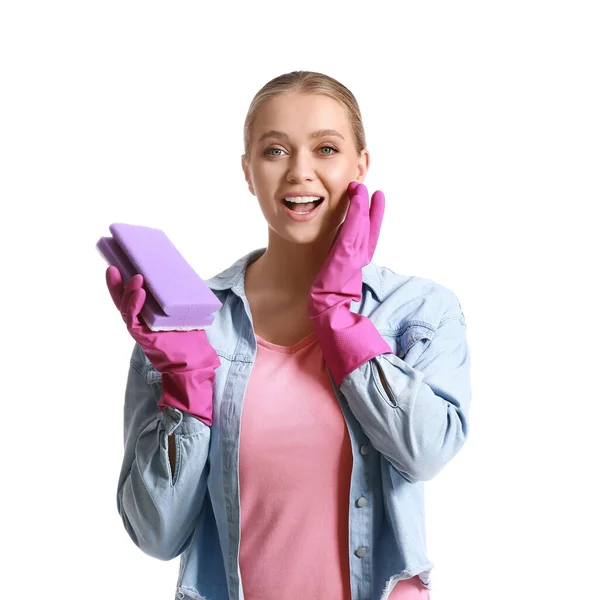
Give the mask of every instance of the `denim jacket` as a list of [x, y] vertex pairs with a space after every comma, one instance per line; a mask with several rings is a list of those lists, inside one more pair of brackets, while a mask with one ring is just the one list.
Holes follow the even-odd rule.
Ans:
[[[470, 360], [464, 315], [454, 292], [425, 278], [397, 274], [372, 262], [364, 267], [361, 302], [351, 302], [351, 310], [369, 317], [392, 351], [371, 359], [346, 376], [339, 389], [330, 377], [348, 429], [354, 455], [349, 497], [349, 563], [352, 600], [386, 600], [397, 580], [417, 575], [429, 589], [432, 563], [427, 559], [424, 510], [424, 482], [434, 477], [465, 443], [468, 429], [467, 414], [471, 398]], [[244, 289], [245, 268], [265, 252], [263, 247], [248, 254], [206, 282], [223, 304], [206, 333], [222, 364], [216, 370], [213, 401], [213, 425], [209, 427], [188, 413], [169, 407], [160, 412], [156, 403], [161, 393], [161, 376], [150, 363], [139, 345], [135, 345], [131, 358], [124, 404], [124, 454], [117, 492], [117, 507], [128, 535], [144, 553], [164, 561], [181, 556], [175, 599], [244, 600], [239, 564], [240, 518], [238, 459], [242, 403], [257, 351], [251, 313]], [[177, 447], [173, 476], [168, 453], [168, 437], [173, 434]], [[278, 590], [282, 574], [277, 574]]]

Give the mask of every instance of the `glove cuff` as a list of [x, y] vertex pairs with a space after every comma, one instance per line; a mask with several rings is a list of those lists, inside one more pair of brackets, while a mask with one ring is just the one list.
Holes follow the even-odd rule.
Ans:
[[205, 424], [211, 427], [213, 420], [213, 387], [215, 379], [215, 369], [213, 365], [196, 370], [177, 373], [162, 373], [162, 395], [157, 404], [160, 410], [168, 406], [184, 411], [194, 416]]
[[392, 352], [391, 348], [378, 332], [373, 323], [368, 317], [351, 312], [347, 309], [348, 314], [328, 311], [319, 316], [311, 319], [329, 371], [338, 387], [349, 374], [374, 357], [383, 354]]

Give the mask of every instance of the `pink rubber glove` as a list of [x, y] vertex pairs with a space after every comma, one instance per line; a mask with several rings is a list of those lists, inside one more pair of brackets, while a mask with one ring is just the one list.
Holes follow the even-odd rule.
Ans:
[[126, 323], [129, 333], [142, 348], [155, 369], [162, 374], [162, 395], [157, 405], [162, 411], [167, 405], [188, 412], [209, 426], [213, 423], [213, 385], [215, 378], [215, 369], [221, 365], [218, 355], [210, 344], [204, 330], [180, 331], [151, 331], [138, 317], [146, 299], [146, 292], [143, 288], [143, 275], [137, 274], [124, 286], [120, 272], [115, 266], [108, 266], [106, 273], [106, 281], [112, 298]]
[[347, 216], [340, 228], [328, 255], [312, 285], [308, 303], [308, 312], [321, 347], [329, 371], [339, 387], [347, 375], [375, 356], [391, 352], [391, 348], [381, 336], [369, 318], [350, 311], [351, 301], [360, 302], [362, 291], [362, 268], [371, 262], [377, 244], [385, 206], [384, 194], [380, 191], [374, 192], [370, 209], [367, 187], [357, 182], [351, 182], [347, 190], [350, 200]]

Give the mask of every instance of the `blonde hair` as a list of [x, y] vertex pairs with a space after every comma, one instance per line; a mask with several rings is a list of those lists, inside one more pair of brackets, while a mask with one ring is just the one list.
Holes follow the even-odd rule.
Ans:
[[246, 160], [249, 161], [251, 148], [251, 140], [254, 121], [259, 110], [272, 97], [290, 93], [304, 93], [325, 95], [341, 103], [346, 109], [351, 125], [358, 154], [365, 148], [366, 144], [365, 134], [360, 111], [357, 101], [348, 88], [330, 76], [321, 73], [308, 71], [295, 71], [279, 76], [269, 81], [256, 93], [249, 107], [244, 126], [244, 143]]

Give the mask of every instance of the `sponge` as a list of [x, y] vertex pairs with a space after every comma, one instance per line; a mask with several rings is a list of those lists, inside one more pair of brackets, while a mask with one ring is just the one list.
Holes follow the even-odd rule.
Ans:
[[221, 308], [222, 304], [215, 295], [184, 258], [162, 230], [143, 226], [119, 223], [115, 223], [108, 227], [113, 237], [101, 237], [95, 246], [108, 264], [118, 267], [125, 285], [137, 272], [142, 274], [146, 291], [146, 300], [141, 314], [145, 323], [152, 331], [205, 329], [213, 323], [215, 312]]

